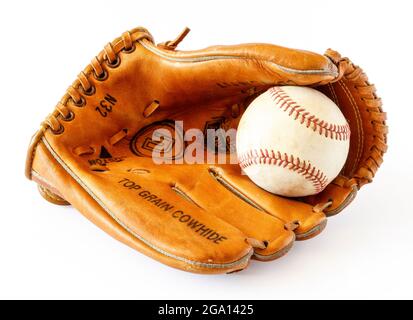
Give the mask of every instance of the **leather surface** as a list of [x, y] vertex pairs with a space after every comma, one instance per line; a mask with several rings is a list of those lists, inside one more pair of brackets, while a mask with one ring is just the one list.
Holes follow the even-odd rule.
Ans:
[[[47, 200], [59, 204], [70, 203], [90, 220], [115, 238], [145, 254], [175, 268], [198, 273], [223, 273], [245, 269], [252, 255], [259, 260], [272, 260], [285, 254], [291, 247], [295, 239], [307, 239], [321, 232], [326, 223], [326, 214], [335, 214], [344, 208], [354, 197], [357, 189], [371, 180], [381, 163], [386, 147], [386, 128], [380, 100], [361, 69], [331, 50], [324, 55], [267, 44], [245, 44], [229, 46], [217, 46], [195, 51], [183, 52], [175, 49], [184, 36], [157, 46], [146, 28], [136, 28], [110, 43], [79, 76], [33, 138], [28, 153], [26, 175], [40, 185], [41, 193]], [[319, 195], [300, 199], [288, 199], [270, 194], [256, 186], [243, 174], [237, 164], [169, 164], [157, 165], [151, 158], [152, 134], [155, 129], [163, 128], [173, 132], [172, 124], [175, 119], [183, 122], [183, 130], [197, 128], [204, 132], [208, 128], [236, 128], [243, 112], [257, 95], [274, 85], [290, 85], [311, 86], [325, 93], [338, 104], [348, 121], [352, 132], [350, 154], [340, 176]], [[180, 159], [185, 144], [177, 138], [172, 144], [176, 159]]]

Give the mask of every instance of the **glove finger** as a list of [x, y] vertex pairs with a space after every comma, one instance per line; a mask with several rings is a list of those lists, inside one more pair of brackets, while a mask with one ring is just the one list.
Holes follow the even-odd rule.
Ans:
[[[141, 242], [153, 252], [144, 252], [151, 256], [162, 256], [160, 260], [174, 267], [194, 272], [213, 273], [231, 272], [245, 268], [252, 253], [251, 245], [246, 242], [246, 236], [238, 229], [178, 195], [172, 188], [171, 184], [160, 181], [159, 177], [151, 169], [151, 159], [146, 159], [149, 165], [143, 167], [136, 159], [126, 158], [121, 162], [108, 164], [107, 170], [102, 172], [79, 171], [77, 176], [82, 176], [82, 184], [87, 187], [88, 192], [98, 204], [128, 235], [133, 237], [135, 243]], [[167, 175], [163, 171], [162, 176]]]
[[[259, 92], [275, 85], [316, 85], [330, 82], [338, 76], [337, 66], [326, 56], [306, 51], [291, 49], [269, 44], [246, 44], [226, 46], [216, 46], [194, 51], [174, 51], [155, 46], [149, 39], [141, 39], [136, 51], [141, 54], [139, 64], [146, 66], [130, 76], [138, 78], [124, 78], [118, 80], [120, 86], [127, 81], [129, 85], [123, 85], [121, 90], [132, 90], [130, 96], [135, 97], [134, 101], [158, 101], [165, 112], [185, 113], [189, 110], [200, 110], [207, 103], [237, 96], [235, 103], [244, 101], [253, 92]], [[145, 90], [140, 90], [141, 83], [145, 83]], [[162, 74], [162, 77], [154, 77], [154, 74]]]
[[265, 261], [269, 260], [273, 260], [282, 256], [291, 248], [295, 238], [295, 234], [286, 228], [284, 221], [261, 210], [242, 200], [231, 190], [225, 187], [214, 179], [209, 169], [209, 165], [184, 165], [179, 167], [183, 170], [174, 184], [174, 190], [183, 197], [190, 200], [214, 215], [234, 226], [245, 234], [249, 243], [254, 247], [255, 254], [254, 255], [256, 259]]
[[310, 205], [291, 198], [286, 198], [272, 194], [256, 186], [247, 176], [242, 174], [239, 165], [222, 165], [220, 168], [216, 168], [213, 172], [216, 179], [222, 183], [237, 191], [239, 196], [248, 202], [252, 203], [257, 207], [282, 221], [286, 224], [290, 226], [289, 228], [294, 230], [297, 240], [303, 240], [311, 238], [317, 235], [325, 228], [327, 221], [325, 214], [320, 210], [315, 209]]

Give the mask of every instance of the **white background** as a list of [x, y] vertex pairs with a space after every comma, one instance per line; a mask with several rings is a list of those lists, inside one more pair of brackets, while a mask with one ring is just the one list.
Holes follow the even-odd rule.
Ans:
[[[413, 298], [413, 288], [412, 135], [413, 124], [412, 85], [412, 9], [408, 6], [411, 1], [240, 1], [103, 1], [14, 1], [2, 2], [0, 10], [0, 104], [0, 298], [38, 298], [217, 299], [260, 299]], [[373, 184], [364, 187], [352, 205], [340, 215], [331, 219], [325, 231], [315, 239], [298, 243], [285, 258], [269, 263], [253, 262], [248, 270], [231, 275], [209, 276], [185, 273], [162, 265], [115, 241], [84, 218], [75, 209], [55, 206], [43, 200], [37, 192], [35, 184], [25, 179], [23, 174], [26, 149], [31, 136], [81, 70], [107, 43], [124, 31], [140, 25], [148, 28], [158, 42], [174, 38], [185, 25], [193, 29], [180, 48], [194, 49], [216, 44], [229, 44], [247, 42], [268, 42], [322, 53], [328, 46], [336, 49], [363, 67], [378, 89], [389, 117], [389, 150]]]

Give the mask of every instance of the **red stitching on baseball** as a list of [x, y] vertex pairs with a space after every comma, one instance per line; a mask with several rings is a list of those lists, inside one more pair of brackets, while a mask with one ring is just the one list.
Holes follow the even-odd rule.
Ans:
[[304, 107], [300, 105], [296, 102], [282, 89], [278, 87], [273, 87], [269, 89], [272, 97], [275, 102], [279, 104], [280, 109], [285, 112], [288, 112], [288, 115], [293, 117], [295, 121], [296, 120], [300, 121], [300, 123], [305, 125], [307, 128], [311, 128], [315, 133], [317, 130], [320, 135], [324, 135], [325, 137], [337, 140], [348, 140], [350, 136], [350, 128], [348, 124], [342, 125], [332, 124], [319, 119], [314, 115], [310, 114]]
[[310, 163], [302, 160], [298, 157], [277, 151], [265, 149], [255, 149], [246, 152], [239, 156], [240, 165], [242, 169], [244, 169], [252, 165], [263, 164], [270, 165], [274, 165], [288, 169], [301, 175], [312, 184], [317, 193], [322, 191], [326, 187], [328, 180], [323, 172], [315, 167]]

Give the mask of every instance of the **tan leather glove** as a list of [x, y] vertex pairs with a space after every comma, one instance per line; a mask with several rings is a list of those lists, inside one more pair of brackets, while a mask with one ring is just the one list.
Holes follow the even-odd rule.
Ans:
[[[244, 269], [252, 257], [262, 261], [277, 259], [290, 249], [295, 239], [301, 240], [316, 236], [326, 226], [326, 216], [338, 213], [353, 200], [359, 188], [372, 180], [386, 150], [386, 126], [380, 100], [362, 70], [330, 49], [323, 55], [266, 44], [248, 44], [211, 47], [196, 51], [177, 51], [176, 47], [189, 30], [184, 31], [176, 40], [155, 45], [151, 35], [145, 28], [137, 28], [112, 41], [81, 73], [32, 139], [28, 153], [26, 175], [37, 183], [44, 198], [56, 204], [71, 204], [90, 220], [116, 239], [169, 266], [197, 273], [224, 273]], [[256, 96], [275, 85], [311, 86], [325, 93], [340, 107], [351, 127], [351, 144], [348, 159], [340, 175], [320, 195], [299, 199], [289, 199], [271, 194], [254, 185], [241, 171], [238, 164], [155, 164], [151, 156], [155, 146], [162, 142], [173, 150], [173, 160], [180, 161], [187, 144], [178, 135], [169, 141], [156, 141], [153, 136], [154, 130], [162, 128], [175, 133], [174, 120], [182, 121], [183, 129], [198, 128], [204, 132], [210, 128], [236, 128], [242, 113]], [[228, 157], [232, 149], [227, 147]]]

